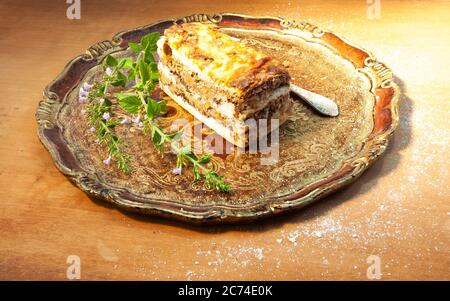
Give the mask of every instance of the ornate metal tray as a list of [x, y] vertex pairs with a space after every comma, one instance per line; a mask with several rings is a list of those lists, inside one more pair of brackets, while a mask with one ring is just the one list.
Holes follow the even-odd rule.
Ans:
[[[308, 23], [299, 23], [271, 17], [257, 17], [224, 13], [215, 15], [198, 14], [178, 19], [161, 21], [150, 25], [119, 33], [110, 41], [102, 41], [92, 46], [83, 54], [70, 61], [63, 71], [44, 91], [44, 98], [39, 104], [36, 114], [39, 138], [50, 153], [58, 169], [77, 186], [89, 195], [112, 203], [123, 209], [200, 223], [235, 222], [247, 221], [303, 207], [349, 184], [373, 163], [386, 150], [388, 139], [398, 124], [397, 103], [399, 90], [393, 82], [392, 72], [369, 52], [351, 44], [342, 38]], [[249, 44], [276, 57], [287, 66], [295, 84], [335, 100], [341, 109], [338, 118], [328, 118], [318, 115], [299, 100], [295, 101], [293, 113], [280, 130], [279, 162], [274, 165], [260, 165], [260, 155], [247, 154], [222, 156], [214, 156], [213, 164], [233, 187], [230, 194], [204, 190], [204, 186], [191, 182], [192, 176], [173, 176], [172, 171], [174, 164], [173, 159], [167, 156], [162, 157], [139, 131], [125, 130], [121, 133], [128, 144], [128, 152], [134, 156], [133, 171], [129, 176], [112, 167], [106, 167], [102, 162], [105, 152], [87, 132], [86, 122], [78, 107], [77, 94], [80, 85], [95, 74], [105, 55], [112, 54], [119, 56], [126, 56], [128, 41], [136, 42], [147, 33], [155, 31], [161, 32], [175, 22], [195, 22], [213, 22], [229, 34], [239, 37]], [[161, 121], [167, 123], [176, 118], [190, 118], [186, 112], [171, 101], [172, 114]]]

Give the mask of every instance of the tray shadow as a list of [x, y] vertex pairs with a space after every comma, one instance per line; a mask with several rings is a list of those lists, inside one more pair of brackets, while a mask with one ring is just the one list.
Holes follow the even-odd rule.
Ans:
[[[398, 127], [391, 138], [387, 149], [383, 155], [362, 175], [353, 183], [339, 191], [327, 197], [304, 208], [301, 208], [293, 212], [287, 212], [277, 216], [265, 218], [250, 223], [233, 225], [229, 224], [209, 225], [196, 225], [185, 222], [173, 220], [152, 216], [146, 216], [120, 209], [117, 209], [127, 216], [137, 220], [152, 223], [162, 224], [175, 227], [181, 227], [207, 234], [211, 234], [232, 231], [255, 232], [263, 232], [282, 227], [286, 223], [291, 223], [300, 224], [305, 221], [324, 215], [331, 209], [356, 196], [369, 192], [377, 182], [379, 178], [388, 175], [399, 166], [401, 159], [400, 151], [404, 149], [410, 144], [412, 137], [412, 124], [411, 119], [414, 111], [413, 102], [407, 95], [407, 88], [405, 83], [398, 77], [394, 77], [395, 84], [397, 83], [400, 89], [400, 94], [398, 107], [399, 115], [399, 123]], [[102, 201], [90, 198], [96, 203], [105, 207], [111, 208], [115, 207]]]

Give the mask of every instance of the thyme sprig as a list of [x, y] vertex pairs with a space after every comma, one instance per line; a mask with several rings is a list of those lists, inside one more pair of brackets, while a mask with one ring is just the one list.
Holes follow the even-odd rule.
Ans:
[[109, 55], [105, 59], [103, 66], [104, 73], [101, 80], [80, 90], [80, 98], [87, 88], [92, 89], [88, 94], [89, 103], [86, 110], [89, 118], [89, 123], [93, 128], [99, 142], [108, 148], [109, 159], [115, 159], [119, 168], [126, 173], [130, 172], [130, 156], [123, 151], [124, 143], [115, 133], [116, 126], [121, 122], [111, 117], [113, 105], [109, 98], [113, 96], [109, 91], [110, 86], [119, 87], [128, 87], [132, 85], [129, 92], [114, 93], [115, 98], [122, 109], [135, 116], [134, 120], [142, 120], [142, 128], [144, 133], [150, 136], [154, 147], [162, 153], [167, 145], [176, 155], [176, 167], [173, 172], [179, 176], [184, 168], [191, 166], [195, 181], [203, 180], [206, 188], [226, 192], [232, 191], [230, 185], [209, 166], [211, 155], [197, 155], [188, 147], [180, 147], [178, 142], [184, 131], [167, 133], [157, 124], [157, 118], [167, 111], [166, 102], [152, 99], [152, 94], [159, 80], [159, 73], [154, 57], [157, 48], [156, 44], [159, 38], [159, 33], [150, 33], [142, 38], [139, 43], [129, 43], [129, 47], [137, 54], [135, 59], [129, 57], [122, 59], [117, 59]]
[[[179, 131], [172, 133], [166, 133], [154, 120], [160, 113], [164, 112], [165, 102], [157, 102], [151, 99], [150, 98], [148, 103], [142, 103], [142, 109], [148, 113], [144, 121], [144, 132], [151, 135], [151, 137], [153, 144], [158, 150], [162, 152], [164, 147], [164, 143], [167, 143], [171, 149], [177, 156], [175, 173], [181, 174], [183, 168], [188, 167], [191, 163], [195, 182], [196, 181], [200, 181], [204, 176], [204, 183], [207, 189], [211, 189], [212, 188], [222, 192], [227, 192], [231, 191], [230, 185], [225, 181], [223, 177], [218, 175], [212, 168], [207, 168], [206, 164], [210, 163], [212, 156], [209, 154], [198, 156], [191, 151], [190, 147], [181, 147], [178, 145], [179, 139], [182, 135], [183, 131]], [[148, 109], [151, 105], [152, 109]]]
[[211, 155], [203, 155], [199, 156], [193, 153], [189, 147], [179, 147], [178, 143], [183, 131], [171, 133], [167, 133], [157, 124], [156, 119], [167, 111], [166, 104], [164, 101], [158, 101], [152, 98], [152, 94], [158, 80], [159, 76], [157, 65], [154, 59], [154, 53], [157, 48], [156, 42], [159, 40], [159, 33], [150, 33], [142, 38], [139, 43], [130, 43], [129, 46], [137, 55], [136, 60], [132, 62], [128, 75], [128, 79], [134, 79], [135, 84], [131, 93], [116, 93], [115, 95], [122, 108], [130, 113], [143, 116], [143, 132], [151, 136], [151, 140], [155, 148], [162, 152], [166, 143], [177, 156], [175, 173], [180, 175], [184, 167], [192, 166], [195, 182], [204, 179], [204, 184], [208, 189], [212, 188], [224, 192], [228, 192], [232, 190], [229, 184], [211, 168], [206, 166], [211, 160]]
[[110, 85], [118, 86], [118, 79], [121, 79], [120, 72], [118, 67], [111, 69], [105, 65], [103, 67], [105, 71], [101, 81], [96, 81], [91, 85], [86, 83], [80, 91], [80, 101], [85, 95], [89, 102], [86, 108], [86, 112], [88, 116], [88, 122], [91, 127], [91, 131], [96, 135], [98, 143], [107, 148], [109, 157], [103, 162], [109, 165], [111, 160], [115, 160], [119, 169], [126, 173], [131, 173], [130, 163], [131, 159], [129, 155], [124, 152], [125, 144], [118, 136], [115, 132], [116, 126], [121, 123], [112, 117], [112, 103], [109, 99], [108, 89]]

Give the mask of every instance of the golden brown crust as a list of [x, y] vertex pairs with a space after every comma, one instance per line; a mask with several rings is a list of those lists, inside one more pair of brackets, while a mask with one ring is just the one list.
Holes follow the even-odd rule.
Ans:
[[170, 48], [175, 50], [186, 58], [201, 72], [212, 79], [230, 87], [238, 89], [242, 92], [243, 96], [249, 93], [254, 89], [268, 84], [268, 89], [272, 89], [289, 82], [290, 78], [288, 73], [281, 64], [274, 59], [254, 49], [247, 46], [235, 39], [221, 32], [215, 26], [199, 23], [185, 23], [187, 24], [175, 25], [165, 30], [164, 35]]
[[290, 107], [289, 94], [289, 74], [276, 60], [262, 53], [219, 31], [215, 26], [198, 23], [179, 24], [166, 29], [163, 37], [158, 42], [158, 53], [160, 60], [158, 67], [160, 74], [160, 85], [165, 92], [196, 118], [203, 122], [227, 140], [241, 147], [247, 145], [249, 138], [247, 134], [248, 127], [245, 122], [251, 119], [279, 119], [280, 125], [285, 119], [286, 110]]

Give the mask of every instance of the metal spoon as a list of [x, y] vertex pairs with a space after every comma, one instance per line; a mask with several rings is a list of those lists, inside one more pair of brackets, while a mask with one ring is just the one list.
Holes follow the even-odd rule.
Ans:
[[319, 112], [324, 115], [328, 116], [335, 117], [339, 115], [339, 110], [337, 104], [329, 98], [323, 96], [304, 89], [294, 84], [290, 84], [290, 91], [295, 94], [301, 98], [312, 107]]

